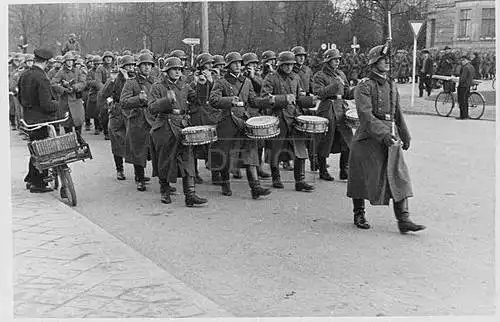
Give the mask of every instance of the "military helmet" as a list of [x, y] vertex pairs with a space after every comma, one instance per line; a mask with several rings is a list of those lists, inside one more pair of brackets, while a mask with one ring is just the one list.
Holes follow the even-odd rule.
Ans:
[[240, 53], [236, 52], [229, 52], [225, 57], [225, 64], [227, 68], [231, 63], [238, 61], [242, 62], [243, 61], [241, 56]]
[[170, 54], [169, 56], [172, 57], [176, 57], [180, 59], [186, 59], [188, 58], [184, 51], [182, 50], [173, 50]]
[[339, 50], [335, 48], [331, 49], [330, 49], [324, 52], [323, 57], [323, 62], [326, 63], [330, 61], [335, 58], [341, 58], [341, 55]]
[[247, 65], [252, 62], [259, 63], [259, 61], [258, 56], [254, 53], [253, 53], [249, 52], [251, 53], [246, 53], [242, 56], [243, 64], [243, 65]]
[[63, 61], [65, 62], [69, 60], [71, 60], [75, 61], [76, 59], [73, 54], [72, 54], [70, 52], [66, 53], [63, 57]]
[[26, 62], [29, 61], [34, 61], [34, 55], [32, 54], [26, 54], [24, 61]]
[[282, 65], [283, 64], [295, 64], [296, 62], [294, 53], [290, 51], [284, 51], [278, 54], [278, 66]]
[[103, 61], [105, 57], [112, 57], [114, 60], [114, 54], [110, 51], [105, 51], [102, 57]]
[[262, 53], [262, 57], [261, 58], [263, 63], [265, 63], [269, 60], [271, 59], [275, 59], [277, 58], [275, 52], [270, 50], [269, 50]]
[[129, 55], [131, 56], [132, 54], [133, 53], [129, 50], [124, 50], [122, 54], [122, 56]]
[[84, 65], [85, 63], [83, 59], [81, 58], [77, 58], [75, 62], [75, 66], [77, 64]]
[[183, 64], [180, 58], [176, 57], [170, 57], [165, 60], [165, 64], [162, 70], [166, 72], [172, 68], [183, 68]]
[[291, 49], [291, 50], [294, 54], [295, 56], [300, 55], [307, 55], [307, 53], [304, 47], [300, 46], [296, 46]]
[[376, 46], [371, 49], [370, 50], [368, 54], [368, 65], [370, 65], [374, 64], [381, 58], [385, 57], [386, 56], [386, 52], [385, 54], [384, 49], [385, 45], [379, 45], [377, 46]]
[[141, 54], [147, 53], [153, 56], [153, 53], [148, 49], [143, 49], [138, 53]]
[[208, 63], [213, 63], [214, 61], [213, 56], [209, 53], [202, 53], [198, 55], [196, 59], [196, 64], [198, 67], [202, 67], [204, 65]]
[[153, 65], [154, 67], [155, 63], [152, 55], [148, 53], [142, 53], [144, 54], [140, 54], [137, 60], [137, 66], [140, 66], [140, 64], [145, 63], [149, 63]]
[[126, 66], [127, 65], [135, 65], [136, 63], [134, 57], [131, 55], [124, 55], [123, 57], [122, 55], [121, 64], [119, 66], [122, 68]]
[[94, 64], [102, 64], [103, 62], [102, 57], [98, 56], [100, 55], [95, 55], [92, 60]]
[[214, 55], [213, 58], [213, 64], [214, 66], [219, 65], [225, 65], [225, 61], [223, 56], [221, 55]]
[[55, 57], [55, 61], [61, 63], [65, 62], [64, 61], [64, 57], [62, 55], [58, 55]]

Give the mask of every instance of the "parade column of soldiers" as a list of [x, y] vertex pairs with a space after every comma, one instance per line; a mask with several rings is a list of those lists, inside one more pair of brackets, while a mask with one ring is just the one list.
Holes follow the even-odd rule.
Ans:
[[[153, 176], [158, 177], [161, 189], [160, 201], [169, 205], [176, 188], [170, 185], [182, 177], [185, 205], [189, 207], [207, 203], [207, 199], [197, 196], [194, 186], [203, 182], [198, 171], [198, 159], [205, 159], [205, 166], [212, 172], [212, 184], [221, 185], [222, 196], [231, 196], [230, 173], [238, 174], [241, 168], [245, 168], [252, 199], [272, 193], [261, 185], [260, 179], [272, 178], [272, 188], [283, 189], [279, 165], [284, 162], [283, 168], [293, 169], [296, 191], [311, 192], [316, 188], [305, 181], [305, 162], [310, 159], [312, 172], [319, 169], [320, 178], [329, 181], [334, 180], [327, 170], [327, 159], [330, 153], [340, 153], [340, 180], [348, 180], [348, 196], [354, 199], [354, 224], [361, 229], [370, 228], [364, 216], [364, 198], [375, 204], [387, 204], [389, 199], [399, 196], [394, 205], [401, 232], [416, 231], [426, 228], [409, 221], [407, 198], [412, 195], [410, 190], [401, 200], [401, 194], [378, 182], [383, 176], [375, 178], [372, 170], [379, 174], [387, 148], [393, 142], [389, 140], [402, 138], [404, 150], [409, 147], [409, 134], [399, 107], [399, 97], [395, 93], [397, 137], [389, 136], [390, 126], [378, 117], [389, 107], [385, 97], [389, 95], [386, 71], [378, 63], [385, 58], [376, 47], [369, 55], [370, 75], [355, 88], [340, 67], [342, 54], [336, 49], [327, 50], [323, 55], [322, 66], [315, 74], [305, 63], [307, 53], [301, 45], [277, 54], [270, 50], [263, 52], [260, 63], [256, 53], [231, 52], [225, 56], [202, 53], [196, 57], [196, 71], [190, 73], [186, 67], [187, 55], [181, 50], [174, 50], [169, 55], [155, 59], [151, 51], [144, 49], [134, 55], [129, 51], [124, 51], [122, 57], [106, 50], [102, 56], [87, 55], [83, 61], [76, 51], [77, 45], [72, 36], [64, 48], [70, 48], [63, 56], [51, 61], [54, 66], [47, 73], [59, 101], [56, 114], [60, 116], [66, 111], [70, 112], [71, 119], [63, 126], [66, 133], [74, 126], [80, 138], [81, 127], [85, 121], [85, 130], [90, 130], [90, 119], [94, 120], [95, 135], [103, 131], [106, 140], [111, 139], [111, 149], [118, 180], [125, 180], [123, 161], [134, 165], [134, 173], [138, 191], [145, 191], [148, 179], [144, 172], [148, 160], [152, 160]], [[245, 121], [253, 116], [274, 115], [279, 121], [280, 134], [273, 139], [259, 140], [248, 138], [245, 133]], [[192, 125], [216, 125], [218, 140], [212, 144], [194, 148], [181, 143], [181, 130]], [[328, 131], [323, 135], [314, 137], [295, 128], [295, 118], [304, 114], [315, 115], [329, 119]], [[360, 114], [361, 128], [354, 136], [345, 121], [346, 101], [354, 97]], [[380, 156], [380, 160], [374, 160], [373, 169], [367, 169], [365, 159], [370, 159], [370, 151]], [[77, 113], [84, 109], [71, 107], [78, 100], [84, 100], [86, 116]], [[271, 170], [270, 175], [262, 169], [263, 162], [269, 163]], [[15, 81], [8, 85], [15, 96]], [[348, 73], [361, 73], [361, 66]], [[310, 111], [319, 104], [317, 112]], [[380, 192], [381, 187], [388, 189]]]

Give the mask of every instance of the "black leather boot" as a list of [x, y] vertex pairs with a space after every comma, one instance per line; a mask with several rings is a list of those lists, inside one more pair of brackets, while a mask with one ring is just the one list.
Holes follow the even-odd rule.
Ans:
[[334, 179], [329, 173], [326, 166], [327, 165], [326, 158], [322, 157], [318, 157], [318, 161], [319, 175], [320, 179], [327, 181], [334, 181]]
[[256, 168], [258, 177], [263, 178], [261, 179], [266, 179], [271, 177], [271, 175], [263, 170], [261, 166], [259, 166]]
[[185, 195], [185, 205], [188, 207], [192, 207], [195, 205], [199, 205], [207, 203], [208, 200], [204, 198], [199, 197], [195, 192], [195, 186], [194, 177], [189, 176], [185, 176], [182, 178], [183, 184], [183, 191]]
[[137, 190], [140, 191], [146, 191], [146, 187], [144, 177], [144, 169], [142, 166], [138, 165], [134, 165], [135, 181], [137, 186]]
[[348, 165], [349, 155], [349, 151], [342, 151], [340, 155], [339, 166], [340, 170], [339, 175], [339, 179], [342, 180], [347, 180], [348, 178]]
[[165, 204], [169, 204], [172, 202], [170, 197], [171, 191], [170, 183], [167, 181], [161, 181], [160, 184], [161, 202]]
[[221, 175], [219, 171], [211, 171], [212, 179], [212, 184], [215, 185], [220, 185], [222, 184], [221, 180], [222, 181]]
[[269, 195], [271, 193], [270, 189], [263, 188], [260, 184], [258, 177], [257, 170], [256, 166], [247, 166], [246, 173], [248, 182], [251, 189], [251, 194], [253, 199], [258, 199], [260, 195], [261, 196]]
[[365, 213], [365, 206], [364, 199], [352, 199], [353, 205], [354, 221], [354, 225], [359, 228], [362, 229], [369, 229], [371, 228], [367, 221], [366, 222]]
[[301, 159], [297, 158], [294, 161], [294, 168], [295, 190], [298, 191], [302, 191], [309, 192], [315, 190], [314, 186], [310, 185], [309, 184], [305, 182], [305, 159]]
[[282, 182], [281, 181], [280, 175], [280, 171], [278, 166], [274, 167], [275, 166], [271, 166], [272, 185], [272, 187], [280, 189], [284, 188], [284, 186]]
[[221, 178], [222, 194], [226, 196], [231, 196], [232, 194], [232, 192], [230, 186], [230, 179], [229, 172], [225, 171], [221, 171]]
[[426, 229], [425, 225], [420, 225], [413, 223], [409, 218], [408, 199], [406, 198], [398, 202], [394, 202], [393, 205], [394, 213], [398, 222], [398, 226], [400, 233], [415, 232], [420, 231]]

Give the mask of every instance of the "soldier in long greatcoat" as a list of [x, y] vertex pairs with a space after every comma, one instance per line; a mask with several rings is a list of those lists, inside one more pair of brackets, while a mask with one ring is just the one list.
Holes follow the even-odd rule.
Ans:
[[335, 180], [327, 171], [327, 159], [330, 153], [340, 153], [339, 172], [340, 180], [346, 180], [348, 176], [347, 172], [349, 153], [349, 147], [351, 143], [353, 135], [351, 128], [347, 126], [345, 119], [346, 104], [345, 100], [353, 99], [353, 90], [351, 90], [345, 74], [338, 68], [341, 56], [340, 52], [336, 49], [329, 49], [324, 54], [324, 59], [323, 68], [314, 75], [313, 84], [313, 91], [321, 100], [317, 113], [317, 116], [323, 117], [329, 120], [327, 133], [320, 136], [317, 142], [318, 160], [318, 165], [321, 179], [329, 181]]
[[189, 207], [206, 203], [207, 199], [196, 196], [194, 176], [195, 176], [193, 151], [191, 146], [182, 145], [181, 132], [183, 128], [190, 126], [189, 117], [189, 108], [188, 103], [196, 99], [196, 92], [181, 79], [183, 65], [178, 57], [171, 57], [166, 59], [161, 78], [152, 86], [149, 97], [148, 109], [155, 119], [151, 128], [151, 135], [153, 148], [153, 175], [159, 177], [162, 203], [171, 204], [170, 196], [172, 189], [169, 182], [175, 182], [177, 177], [182, 177], [183, 189], [185, 196], [185, 205]]
[[[95, 80], [97, 81], [98, 85], [101, 90], [108, 79], [115, 63], [115, 58], [114, 54], [110, 51], [105, 51], [102, 57], [103, 63], [97, 69], [95, 75]], [[109, 140], [108, 127], [109, 118], [108, 111], [106, 106], [106, 102], [101, 95], [102, 91], [99, 91], [97, 99], [97, 107], [99, 111], [99, 115], [100, 123], [104, 136], [105, 140]]]
[[[369, 229], [370, 225], [366, 222], [364, 199], [369, 200], [372, 205], [389, 205], [389, 200], [393, 199], [394, 212], [398, 222], [398, 226], [401, 233], [423, 230], [426, 226], [414, 224], [409, 218], [408, 202], [407, 198], [413, 196], [408, 170], [398, 146], [392, 146], [402, 141], [402, 150], [408, 150], [410, 143], [411, 137], [400, 106], [399, 95], [395, 84], [387, 75], [389, 68], [387, 62], [385, 46], [381, 45], [371, 49], [368, 55], [371, 72], [367, 79], [363, 79], [356, 88], [354, 93], [360, 125], [356, 132], [352, 142], [349, 160], [349, 174], [347, 188], [347, 196], [353, 199], [354, 223], [360, 229]], [[395, 132], [393, 135], [392, 126], [395, 121]]]
[[223, 111], [217, 126], [218, 141], [211, 146], [211, 153], [210, 164], [211, 168], [221, 171], [222, 187], [222, 194], [228, 196], [233, 195], [230, 187], [229, 174], [232, 166], [240, 168], [246, 168], [247, 179], [251, 190], [252, 199], [271, 194], [270, 190], [262, 187], [258, 178], [257, 169], [259, 165], [258, 147], [257, 140], [248, 138], [245, 133], [245, 121], [251, 117], [260, 115], [256, 96], [251, 81], [241, 73], [242, 56], [237, 52], [230, 52], [225, 57], [227, 72], [223, 78], [216, 81], [210, 94], [210, 104], [214, 107]]
[[305, 161], [308, 157], [306, 145], [307, 135], [295, 129], [294, 125], [296, 117], [302, 114], [301, 108], [312, 108], [316, 102], [315, 97], [302, 95], [304, 92], [300, 85], [300, 79], [298, 75], [292, 72], [295, 61], [295, 56], [292, 52], [286, 51], [279, 54], [277, 71], [271, 73], [264, 79], [264, 83], [261, 91], [261, 96], [265, 99], [266, 103], [272, 105], [272, 110], [271, 115], [276, 116], [279, 120], [279, 124], [280, 134], [271, 140], [268, 140], [267, 153], [268, 162], [271, 167], [271, 172], [274, 188], [284, 188], [282, 183], [278, 166], [280, 161], [294, 160], [294, 171], [295, 187], [296, 191], [313, 191], [315, 187], [305, 182]]
[[148, 97], [151, 87], [156, 80], [150, 74], [152, 68], [154, 64], [152, 55], [146, 53], [139, 55], [137, 63], [140, 72], [133, 78], [127, 80], [123, 88], [120, 99], [122, 109], [126, 117], [126, 150], [125, 161], [134, 165], [135, 179], [138, 191], [146, 191], [145, 181], [147, 180], [144, 173], [149, 154], [150, 142], [151, 116], [147, 109], [148, 103]]

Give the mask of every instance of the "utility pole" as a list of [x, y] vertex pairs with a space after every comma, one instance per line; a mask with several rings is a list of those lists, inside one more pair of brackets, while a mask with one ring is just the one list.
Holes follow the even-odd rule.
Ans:
[[202, 52], [204, 52], [208, 53], [209, 51], [209, 33], [208, 12], [208, 0], [203, 0], [202, 3], [202, 15], [201, 19], [202, 23], [201, 30], [201, 36]]

